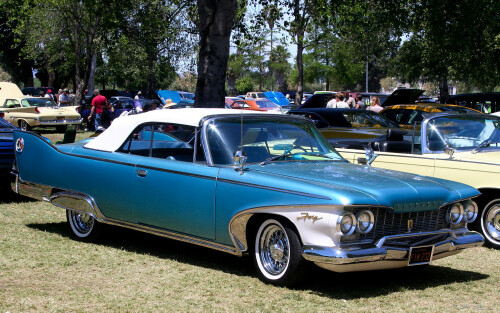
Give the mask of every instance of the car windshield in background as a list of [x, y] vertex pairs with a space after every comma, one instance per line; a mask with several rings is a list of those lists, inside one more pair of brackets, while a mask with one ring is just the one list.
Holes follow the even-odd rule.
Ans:
[[33, 107], [31, 106], [40, 107], [53, 107], [58, 105], [52, 99], [44, 98], [29, 98], [27, 99], [23, 99], [21, 102], [22, 106], [25, 107]]
[[380, 127], [399, 128], [399, 125], [384, 116], [374, 112], [366, 111], [347, 111], [343, 113], [344, 117], [351, 123], [353, 127]]
[[279, 108], [279, 106], [275, 103], [271, 101], [265, 100], [257, 100], [256, 103], [259, 108]]
[[479, 148], [485, 149], [492, 148], [496, 148], [500, 147], [500, 119], [478, 116], [469, 116], [465, 115], [462, 117], [442, 117], [433, 119], [428, 123], [426, 131], [427, 133], [427, 142], [428, 146], [431, 151], [442, 151], [447, 144], [456, 149], [461, 150], [467, 150]]
[[214, 119], [207, 127], [207, 135], [209, 148], [214, 164], [225, 165], [234, 165], [233, 154], [237, 151], [243, 150], [244, 154], [248, 157], [247, 163], [259, 163], [276, 157], [283, 156], [280, 160], [315, 161], [335, 160], [340, 161], [345, 161], [313, 126], [303, 120], [276, 118], [260, 118], [244, 117], [242, 125], [240, 117]]
[[195, 96], [195, 94], [193, 93], [179, 93], [181, 97], [181, 98], [189, 100], [194, 100]]

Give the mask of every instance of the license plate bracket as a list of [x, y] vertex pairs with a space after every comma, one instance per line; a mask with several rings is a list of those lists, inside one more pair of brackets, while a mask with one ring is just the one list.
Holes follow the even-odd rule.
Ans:
[[419, 265], [430, 264], [432, 260], [434, 245], [429, 245], [431, 246], [425, 246], [411, 247], [409, 252], [408, 265], [409, 266]]

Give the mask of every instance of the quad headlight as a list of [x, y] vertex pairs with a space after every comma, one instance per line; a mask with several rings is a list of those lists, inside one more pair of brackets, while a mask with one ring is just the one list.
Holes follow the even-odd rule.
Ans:
[[459, 203], [454, 203], [448, 210], [446, 216], [446, 221], [451, 224], [457, 224], [461, 222], [464, 215], [464, 210], [463, 205]]
[[373, 213], [369, 210], [361, 210], [354, 215], [353, 213], [347, 211], [340, 214], [337, 220], [337, 231], [341, 232], [343, 236], [348, 236], [352, 234], [356, 231], [358, 233], [365, 234], [369, 232], [373, 229], [375, 222]]
[[472, 223], [477, 218], [478, 214], [478, 208], [477, 204], [473, 201], [471, 200], [464, 208], [464, 221], [467, 223]]
[[342, 212], [344, 213], [340, 214], [337, 220], [337, 230], [340, 232], [344, 235], [351, 235], [356, 229], [357, 222], [356, 218], [354, 214], [350, 212]]
[[360, 233], [365, 234], [369, 232], [373, 229], [374, 223], [374, 216], [372, 212], [368, 210], [364, 210], [362, 211], [361, 211], [356, 214], [357, 226], [356, 231]]

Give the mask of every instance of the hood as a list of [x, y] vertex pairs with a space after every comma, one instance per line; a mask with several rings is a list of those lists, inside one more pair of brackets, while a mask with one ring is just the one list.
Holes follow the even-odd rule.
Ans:
[[332, 199], [336, 204], [347, 205], [376, 205], [390, 207], [396, 212], [422, 211], [436, 209], [446, 203], [480, 195], [476, 189], [460, 183], [389, 170], [338, 162], [277, 162], [264, 165], [252, 165], [248, 167], [261, 174], [286, 178], [289, 186], [296, 186], [295, 183], [302, 185], [304, 191], [312, 193], [318, 192], [318, 187], [323, 190], [322, 194]]
[[321, 94], [314, 94], [305, 101], [299, 108], [325, 108], [327, 104], [331, 99], [335, 98], [335, 94], [327, 93], [323, 94], [319, 93]]
[[290, 101], [282, 94], [284, 93], [274, 91], [270, 91], [268, 92], [264, 92], [265, 97], [280, 106], [286, 106], [290, 105]]
[[410, 104], [415, 103], [415, 101], [419, 99], [420, 95], [421, 95], [425, 92], [424, 91], [419, 89], [396, 89], [381, 105], [381, 106], [386, 107], [399, 104]]
[[[178, 104], [183, 104], [194, 103], [194, 101], [193, 100], [189, 100], [183, 99], [181, 97], [177, 91], [163, 90], [158, 90], [156, 92], [163, 105], [166, 105], [168, 99], [170, 99], [172, 103]], [[168, 104], [172, 104], [170, 103], [168, 103]]]

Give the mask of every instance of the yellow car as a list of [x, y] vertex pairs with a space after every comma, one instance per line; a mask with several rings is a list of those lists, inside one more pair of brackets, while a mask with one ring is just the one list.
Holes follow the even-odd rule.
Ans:
[[30, 130], [34, 127], [42, 127], [55, 126], [58, 132], [64, 132], [68, 125], [79, 125], [83, 122], [80, 115], [76, 110], [76, 106], [59, 107], [51, 98], [32, 97], [24, 96], [18, 86], [12, 83], [4, 82], [0, 82], [0, 116], [12, 124], [19, 127], [24, 130]]
[[[354, 149], [338, 149], [344, 158], [354, 163], [364, 164], [368, 163], [375, 167], [402, 171], [463, 182], [476, 188], [483, 194], [477, 199], [479, 217], [471, 227], [484, 235], [486, 244], [497, 249], [500, 249], [500, 118], [492, 115], [480, 114], [426, 113], [422, 115], [422, 122], [411, 135], [405, 135], [403, 140], [392, 144], [410, 144], [411, 149], [405, 153], [376, 151]], [[456, 212], [463, 215], [463, 212]]]
[[482, 113], [476, 110], [462, 106], [449, 104], [427, 103], [417, 103], [413, 104], [399, 104], [386, 107], [379, 113], [398, 124], [403, 128], [412, 129], [416, 123], [421, 123], [423, 119], [423, 114], [426, 113], [449, 112], [458, 113]]

